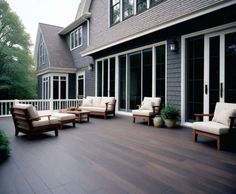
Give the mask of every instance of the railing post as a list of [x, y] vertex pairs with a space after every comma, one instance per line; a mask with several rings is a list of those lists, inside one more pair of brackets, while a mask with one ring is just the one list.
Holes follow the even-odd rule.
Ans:
[[50, 111], [53, 111], [53, 100], [54, 99], [50, 98]]
[[13, 103], [13, 106], [17, 104], [19, 104], [19, 100], [17, 99], [15, 99]]

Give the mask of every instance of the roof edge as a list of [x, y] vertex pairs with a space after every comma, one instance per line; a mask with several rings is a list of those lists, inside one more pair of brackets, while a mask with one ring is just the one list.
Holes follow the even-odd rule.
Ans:
[[82, 15], [82, 16], [71, 23], [58, 33], [60, 34], [58, 35], [65, 35], [72, 30], [80, 25], [86, 21], [91, 17], [91, 13], [89, 12], [86, 13]]

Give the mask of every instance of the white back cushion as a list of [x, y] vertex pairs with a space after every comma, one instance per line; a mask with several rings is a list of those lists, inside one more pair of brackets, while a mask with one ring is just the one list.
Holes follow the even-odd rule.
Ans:
[[35, 106], [34, 108], [31, 104], [17, 104], [13, 107], [16, 108], [27, 109], [30, 117], [31, 119], [40, 120], [40, 117], [36, 109], [35, 110]]
[[159, 97], [144, 97], [143, 103], [144, 102], [146, 101], [153, 102], [153, 106], [160, 106], [161, 102], [161, 98]]
[[230, 124], [230, 118], [228, 117], [232, 116], [236, 116], [236, 104], [232, 103], [225, 103], [217, 102], [216, 105], [214, 113], [214, 117], [213, 117], [212, 121], [224, 124], [224, 125], [229, 126]]

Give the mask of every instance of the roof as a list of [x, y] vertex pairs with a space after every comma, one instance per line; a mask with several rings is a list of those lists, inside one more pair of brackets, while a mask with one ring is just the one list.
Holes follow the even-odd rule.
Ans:
[[81, 0], [81, 1], [78, 8], [75, 20], [79, 19], [81, 17], [86, 13], [90, 11], [89, 10], [91, 3], [92, 0]]
[[65, 40], [57, 33], [63, 29], [62, 27], [47, 24], [39, 23], [39, 29], [40, 29], [47, 48], [48, 54], [48, 58], [50, 66], [50, 67], [67, 68], [75, 68], [72, 56], [68, 47]]

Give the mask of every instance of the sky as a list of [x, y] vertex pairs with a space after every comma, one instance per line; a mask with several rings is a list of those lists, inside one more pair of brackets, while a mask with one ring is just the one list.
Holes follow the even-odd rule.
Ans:
[[[31, 38], [31, 42], [34, 44], [36, 39], [37, 31], [38, 27], [38, 23], [45, 23], [59, 26], [64, 27], [74, 21], [76, 14], [80, 1], [81, 0], [7, 0], [11, 8], [20, 18], [25, 27], [27, 33], [28, 32], [29, 33]], [[34, 49], [34, 45], [31, 49], [32, 50]]]

